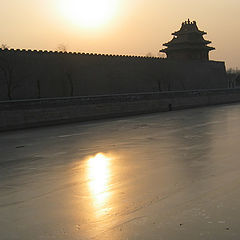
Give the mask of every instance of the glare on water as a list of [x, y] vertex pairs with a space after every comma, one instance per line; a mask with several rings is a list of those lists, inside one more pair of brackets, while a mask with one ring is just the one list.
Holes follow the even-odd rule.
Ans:
[[98, 216], [102, 213], [103, 209], [107, 202], [110, 196], [109, 187], [110, 180], [111, 174], [111, 167], [110, 169], [111, 162], [111, 158], [101, 153], [99, 153], [94, 156], [89, 158], [87, 164], [88, 167], [89, 189], [90, 190], [94, 206]]

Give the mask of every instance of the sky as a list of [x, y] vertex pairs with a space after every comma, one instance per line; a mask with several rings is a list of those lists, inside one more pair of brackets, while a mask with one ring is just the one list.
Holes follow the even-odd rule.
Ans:
[[171, 40], [171, 33], [180, 29], [181, 23], [189, 18], [197, 21], [199, 29], [208, 33], [204, 38], [213, 42], [211, 45], [217, 49], [210, 53], [210, 59], [220, 61], [225, 61], [228, 68], [240, 68], [240, 0], [173, 0], [169, 1], [165, 0], [10, 0], [6, 1], [0, 0], [2, 9], [0, 17], [1, 25], [0, 43], [7, 44], [9, 47], [17, 49], [28, 49], [57, 50], [59, 45], [62, 44], [70, 51], [112, 54], [135, 55], [146, 55], [150, 53], [156, 57], [159, 50], [163, 48], [162, 44]]

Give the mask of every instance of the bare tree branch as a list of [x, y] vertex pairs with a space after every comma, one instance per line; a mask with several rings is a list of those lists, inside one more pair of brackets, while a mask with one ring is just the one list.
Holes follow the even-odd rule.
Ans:
[[0, 45], [0, 49], [5, 50], [5, 49], [9, 49], [9, 46], [6, 44], [3, 43]]
[[57, 48], [57, 51], [63, 52], [67, 52], [67, 46], [64, 44], [59, 44]]

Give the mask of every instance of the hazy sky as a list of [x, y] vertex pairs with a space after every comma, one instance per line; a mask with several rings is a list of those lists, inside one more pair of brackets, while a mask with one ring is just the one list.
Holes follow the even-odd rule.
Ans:
[[161, 49], [163, 44], [171, 39], [171, 33], [179, 29], [182, 22], [190, 18], [190, 20], [196, 20], [200, 29], [209, 33], [204, 37], [213, 42], [212, 46], [216, 47], [216, 51], [213, 51], [210, 55], [210, 59], [226, 61], [228, 67], [240, 67], [240, 0], [173, 0], [169, 1], [163, 0], [10, 0], [6, 1], [0, 0], [2, 9], [0, 17], [1, 23], [1, 29], [0, 42], [8, 44], [11, 48], [39, 49], [56, 50], [59, 44], [65, 44], [69, 51], [74, 51], [104, 53], [135, 55], [145, 55], [150, 52], [154, 55], [157, 55], [159, 49]]

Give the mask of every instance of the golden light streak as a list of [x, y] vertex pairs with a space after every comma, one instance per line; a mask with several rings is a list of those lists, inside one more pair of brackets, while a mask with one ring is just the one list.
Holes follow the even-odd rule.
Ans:
[[101, 153], [98, 153], [98, 154], [88, 160], [88, 168], [89, 188], [92, 195], [94, 206], [98, 214], [96, 215], [101, 215], [106, 209], [106, 205], [107, 201], [110, 196], [109, 188], [111, 172], [110, 165], [111, 158], [110, 158], [105, 155]]

